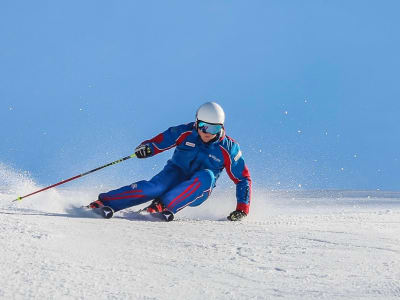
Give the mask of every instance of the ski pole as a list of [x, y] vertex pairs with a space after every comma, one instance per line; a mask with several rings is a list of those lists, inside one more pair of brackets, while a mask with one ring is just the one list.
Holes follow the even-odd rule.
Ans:
[[116, 164], [131, 158], [136, 157], [136, 156], [137, 155], [133, 154], [132, 155], [124, 157], [120, 159], [102, 166], [89, 171], [70, 178], [44, 188], [24, 196], [17, 198], [11, 202], [20, 201], [25, 198], [38, 193], [52, 188], [63, 184], [76, 179], [84, 176], [97, 171], [99, 170]]

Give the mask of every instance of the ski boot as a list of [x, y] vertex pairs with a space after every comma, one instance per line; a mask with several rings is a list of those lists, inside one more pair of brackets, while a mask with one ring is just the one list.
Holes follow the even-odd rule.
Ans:
[[149, 213], [157, 213], [161, 212], [165, 209], [164, 206], [160, 200], [156, 198], [152, 202], [149, 206], [145, 208], [145, 211]]
[[155, 199], [154, 199], [150, 205], [143, 210], [144, 211], [148, 213], [157, 218], [159, 218], [165, 221], [169, 222], [173, 220], [174, 218], [174, 214], [165, 208], [161, 201], [157, 198]]

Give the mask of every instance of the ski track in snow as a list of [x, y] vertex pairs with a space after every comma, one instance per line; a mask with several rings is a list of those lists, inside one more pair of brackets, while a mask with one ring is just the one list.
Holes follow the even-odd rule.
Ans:
[[[93, 193], [85, 191], [55, 190], [15, 203], [9, 202], [17, 196], [9, 189], [0, 194], [0, 299], [281, 299], [400, 299], [400, 193], [368, 192], [282, 192], [254, 191], [251, 214], [245, 221], [237, 223], [226, 221], [225, 217], [234, 207], [234, 192], [228, 191], [217, 192], [200, 208], [189, 208], [176, 215], [176, 221], [168, 223], [137, 216], [133, 211], [118, 212], [113, 219], [106, 220], [75, 208], [93, 199]], [[36, 187], [29, 183], [25, 189], [34, 191]]]

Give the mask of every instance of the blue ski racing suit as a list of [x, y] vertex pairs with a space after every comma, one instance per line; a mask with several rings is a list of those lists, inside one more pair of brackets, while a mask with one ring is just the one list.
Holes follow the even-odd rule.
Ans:
[[172, 157], [167, 163], [163, 170], [148, 181], [144, 180], [99, 195], [99, 200], [116, 211], [147, 202], [153, 199], [158, 198], [166, 209], [175, 213], [187, 206], [197, 206], [204, 202], [210, 195], [220, 174], [224, 168], [232, 181], [236, 184], [236, 194], [237, 204], [236, 209], [248, 214], [251, 196], [251, 180], [249, 171], [245, 163], [238, 145], [234, 140], [227, 136], [223, 130], [211, 141], [207, 143], [203, 142], [197, 130], [194, 122], [170, 128], [151, 139], [140, 144], [150, 146], [152, 156], [172, 148], [176, 147]]

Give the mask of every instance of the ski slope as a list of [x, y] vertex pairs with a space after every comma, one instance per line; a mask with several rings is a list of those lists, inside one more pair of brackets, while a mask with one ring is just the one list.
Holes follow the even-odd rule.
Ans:
[[281, 299], [400, 299], [400, 193], [374, 191], [294, 192], [275, 192], [254, 188], [251, 214], [245, 221], [238, 223], [226, 221], [225, 217], [235, 207], [234, 190], [216, 189], [212, 197], [200, 208], [188, 208], [176, 215], [176, 221], [168, 223], [138, 217], [133, 211], [118, 212], [113, 219], [106, 220], [76, 208], [95, 198], [96, 192], [83, 189], [54, 189], [16, 203], [10, 203], [17, 195], [17, 191], [23, 194], [39, 188], [28, 176], [2, 168], [0, 174], [3, 186], [0, 195], [0, 299]]

